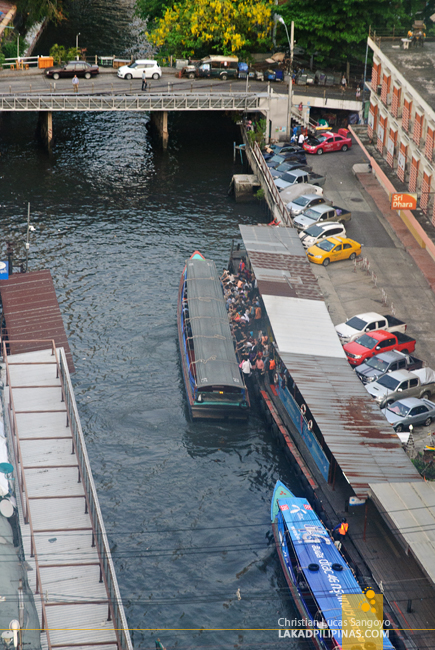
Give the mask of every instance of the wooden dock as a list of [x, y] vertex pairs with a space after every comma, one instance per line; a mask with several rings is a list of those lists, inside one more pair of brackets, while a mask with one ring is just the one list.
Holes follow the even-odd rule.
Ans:
[[65, 351], [56, 347], [53, 341], [51, 349], [6, 355], [6, 343], [2, 343], [6, 376], [5, 399], [9, 434], [15, 455], [14, 472], [25, 558], [31, 568], [28, 575], [40, 618], [42, 648], [47, 650], [70, 647], [88, 649], [98, 645], [99, 650], [132, 650], [132, 646], [87, 453], [70, 379]]

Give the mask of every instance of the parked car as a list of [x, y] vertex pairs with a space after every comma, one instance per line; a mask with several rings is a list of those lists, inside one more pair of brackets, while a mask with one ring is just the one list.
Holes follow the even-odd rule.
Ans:
[[429, 426], [435, 418], [435, 403], [429, 400], [411, 397], [398, 400], [382, 410], [389, 423], [393, 426], [396, 432], [401, 432], [409, 429], [410, 425], [416, 426], [420, 425]]
[[400, 332], [394, 333], [379, 330], [368, 334], [364, 334], [353, 341], [344, 345], [343, 349], [348, 359], [349, 363], [353, 366], [357, 366], [363, 363], [368, 359], [374, 356], [390, 350], [398, 350], [408, 354], [415, 350], [416, 340]]
[[333, 206], [322, 204], [307, 209], [294, 219], [294, 224], [298, 231], [302, 231], [315, 224], [330, 221], [343, 223], [351, 220], [351, 213], [338, 206]]
[[293, 184], [279, 193], [284, 203], [288, 204], [294, 201], [295, 198], [304, 194], [315, 194], [319, 196], [323, 196], [323, 188], [319, 186], [314, 185], [307, 183]]
[[330, 237], [321, 241], [306, 250], [309, 261], [326, 266], [331, 262], [339, 261], [348, 259], [352, 260], [361, 254], [361, 244], [353, 240], [346, 237], [336, 236], [338, 237]]
[[292, 185], [300, 183], [309, 183], [315, 185], [323, 186], [326, 180], [326, 177], [312, 172], [311, 173], [298, 169], [296, 169], [288, 173], [289, 178], [284, 181], [283, 179], [277, 179], [274, 181], [280, 191]]
[[383, 316], [375, 311], [359, 314], [336, 326], [335, 328], [340, 340], [343, 344], [352, 341], [365, 332], [380, 330], [395, 332], [399, 331], [405, 333], [407, 326], [404, 322], [392, 316], [388, 315]]
[[352, 145], [352, 141], [350, 137], [339, 132], [347, 130], [341, 130], [337, 133], [330, 132], [324, 133], [316, 137], [309, 137], [307, 141], [303, 144], [304, 149], [307, 153], [320, 155], [327, 152], [338, 151], [347, 151]]
[[291, 216], [294, 217], [300, 214], [306, 210], [317, 205], [329, 203], [326, 198], [317, 196], [316, 194], [309, 194], [307, 195], [302, 195], [298, 197], [293, 201], [287, 207], [290, 212]]
[[92, 65], [84, 61], [72, 61], [60, 66], [51, 68], [46, 71], [46, 76], [57, 80], [62, 77], [74, 77], [75, 75], [89, 79], [99, 73], [99, 69], [98, 65]]
[[224, 81], [228, 78], [237, 78], [238, 74], [238, 57], [234, 56], [211, 55], [204, 58], [198, 64], [191, 64], [183, 68], [182, 75], [192, 79], [196, 77], [203, 78], [219, 78]]
[[377, 355], [356, 368], [356, 373], [360, 380], [365, 384], [377, 380], [386, 373], [401, 369], [406, 369], [412, 371], [423, 367], [423, 361], [414, 356], [410, 355], [394, 350]]
[[423, 399], [429, 399], [435, 392], [435, 373], [431, 368], [425, 367], [412, 372], [407, 370], [398, 370], [384, 375], [376, 381], [365, 385], [366, 389], [369, 393], [382, 408], [390, 404], [399, 399], [407, 397], [415, 397]]
[[267, 166], [270, 168], [275, 168], [281, 164], [286, 162], [290, 163], [299, 162], [306, 165], [306, 154], [302, 151], [300, 152], [290, 152], [283, 154], [276, 154], [266, 161]]
[[133, 78], [142, 78], [142, 74], [145, 69], [146, 79], [151, 78], [156, 80], [161, 78], [162, 72], [160, 67], [156, 60], [144, 59], [141, 60], [137, 60], [128, 65], [122, 66], [118, 69], [117, 77], [129, 80]]
[[300, 238], [304, 248], [308, 248], [329, 237], [346, 237], [346, 231], [344, 226], [337, 222], [329, 222], [325, 223], [316, 224], [299, 233]]
[[273, 178], [278, 178], [282, 177], [285, 173], [293, 170], [294, 169], [301, 169], [308, 172], [312, 172], [312, 168], [308, 166], [303, 164], [303, 162], [295, 162], [291, 163], [282, 163], [275, 168], [269, 168], [271, 174]]

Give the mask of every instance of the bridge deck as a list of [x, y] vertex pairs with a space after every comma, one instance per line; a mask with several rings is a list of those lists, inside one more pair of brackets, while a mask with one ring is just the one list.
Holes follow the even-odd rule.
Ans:
[[[106, 584], [117, 580], [106, 565], [111, 563], [110, 549], [100, 547], [101, 538], [106, 533], [95, 522], [95, 505], [89, 498], [88, 484], [91, 479], [84, 468], [83, 459], [86, 450], [79, 447], [74, 425], [75, 415], [71, 416], [71, 397], [68, 386], [63, 389], [67, 367], [63, 350], [45, 350], [7, 356], [7, 383], [6, 396], [16, 461], [15, 465], [21, 496], [19, 504], [21, 528], [26, 559], [33, 569], [28, 573], [30, 585], [34, 593], [42, 628], [49, 629], [41, 635], [42, 648], [70, 647], [83, 648], [98, 646], [99, 650], [112, 650], [117, 647], [129, 648], [129, 638], [119, 639], [115, 630], [121, 623], [114, 620], [114, 612], [122, 610], [122, 603], [115, 601]], [[56, 361], [56, 355], [62, 355], [62, 367]], [[103, 553], [109, 555], [102, 560]]]

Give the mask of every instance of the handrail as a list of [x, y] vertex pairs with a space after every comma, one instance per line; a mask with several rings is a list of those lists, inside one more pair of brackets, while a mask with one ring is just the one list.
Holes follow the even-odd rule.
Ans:
[[[59, 378], [63, 402], [65, 403], [67, 416], [66, 426], [70, 427], [73, 443], [73, 451], [76, 455], [85, 493], [86, 511], [90, 516], [92, 528], [92, 546], [96, 546], [100, 564], [101, 576], [104, 582], [108, 598], [109, 614], [108, 620], [113, 620], [119, 650], [133, 650], [132, 644], [122, 603], [109, 545], [94, 483], [73, 391], [64, 350], [60, 349], [59, 357], [54, 340], [48, 339], [15, 339], [2, 342], [6, 372], [6, 385], [10, 387], [8, 408], [15, 454], [18, 464], [17, 471], [20, 490], [25, 497], [23, 506], [25, 506], [24, 521], [30, 525], [31, 539], [31, 556], [35, 557], [37, 577], [36, 584], [36, 593], [41, 595], [42, 611], [42, 628], [47, 636], [48, 650], [52, 649], [47, 623], [47, 617], [31, 516], [26, 481], [22, 466], [22, 457], [11, 384], [7, 345], [19, 343], [45, 343], [50, 345], [55, 360], [51, 363], [56, 366], [56, 377]], [[27, 362], [26, 365], [36, 365], [41, 362]]]
[[[17, 473], [18, 482], [22, 501], [22, 496], [24, 493], [25, 503], [24, 522], [29, 524], [31, 537], [31, 557], [34, 556], [36, 571], [36, 594], [40, 593], [42, 613], [41, 629], [46, 633], [48, 649], [52, 649], [49, 631], [47, 625], [47, 617], [41, 577], [32, 520], [29, 504], [29, 499], [25, 477], [22, 466], [22, 455], [18, 431], [14, 402], [12, 392], [12, 388], [9, 389], [9, 396], [8, 411], [15, 456], [19, 466]], [[6, 374], [6, 386], [11, 386], [10, 375], [6, 345], [7, 341], [3, 341], [3, 359], [5, 364]], [[54, 340], [51, 341], [53, 351], [55, 347]], [[43, 342], [40, 338], [37, 342]]]
[[[283, 223], [287, 226], [293, 227], [293, 221], [283, 201], [278, 189], [273, 180], [270, 170], [265, 161], [259, 146], [257, 142], [254, 142], [253, 149], [251, 146], [251, 151], [263, 175], [271, 195], [280, 213]], [[245, 142], [249, 142], [247, 138]]]

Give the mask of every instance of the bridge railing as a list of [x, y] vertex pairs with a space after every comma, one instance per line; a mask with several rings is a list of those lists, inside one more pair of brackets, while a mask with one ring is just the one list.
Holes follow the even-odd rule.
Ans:
[[3, 65], [3, 67], [6, 67], [10, 69], [26, 69], [31, 66], [38, 67], [38, 61], [40, 57], [38, 56], [30, 56], [28, 57], [13, 57], [5, 58]]

